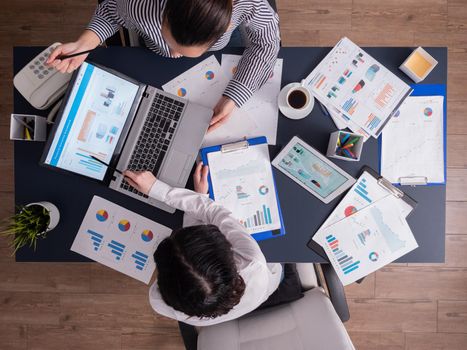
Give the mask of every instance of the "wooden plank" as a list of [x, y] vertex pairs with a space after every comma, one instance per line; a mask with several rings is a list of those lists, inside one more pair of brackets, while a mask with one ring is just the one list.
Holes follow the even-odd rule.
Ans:
[[[467, 119], [464, 115], [463, 108], [465, 108], [465, 102], [452, 101], [448, 97], [447, 120], [448, 146], [452, 135], [467, 135]], [[451, 90], [449, 90], [448, 94], [451, 95]]]
[[387, 267], [376, 272], [376, 285], [375, 294], [376, 298], [395, 298], [408, 300], [413, 299], [418, 299], [421, 297], [433, 300], [437, 299], [456, 300], [467, 300], [467, 268], [424, 267]]
[[148, 293], [149, 286], [128, 276], [109, 268], [96, 263], [91, 265], [90, 269], [91, 273], [91, 293], [130, 294], [143, 295]]
[[402, 31], [435, 32], [446, 32], [447, 28], [447, 0], [429, 0], [421, 2], [417, 0], [400, 0], [390, 1], [368, 0], [353, 0], [352, 23], [352, 29], [358, 28], [359, 30], [371, 32], [377, 28], [380, 31], [384, 31], [386, 36], [391, 36], [393, 32]]
[[354, 345], [356, 349], [361, 350], [405, 350], [405, 333], [373, 332], [350, 332], [349, 334]]
[[453, 333], [467, 333], [467, 301], [452, 301], [438, 300], [438, 332]]
[[332, 2], [324, 0], [278, 0], [277, 4], [280, 20], [281, 32], [286, 35], [289, 31], [293, 33], [297, 28], [308, 31], [327, 30], [334, 30], [338, 28], [341, 30], [351, 30], [351, 22], [352, 0], [336, 0]]
[[406, 333], [406, 350], [465, 350], [467, 347], [467, 334], [457, 334], [435, 333]]
[[374, 297], [375, 287], [375, 274], [373, 273], [366, 277], [365, 277], [364, 281], [360, 284], [354, 283], [345, 287], [345, 293], [347, 298], [370, 298]]
[[60, 307], [58, 294], [54, 293], [11, 292], [4, 292], [0, 291], [0, 323], [3, 324], [17, 325], [30, 324], [42, 324], [59, 325]]
[[351, 318], [345, 325], [347, 330], [353, 332], [357, 332], [363, 330], [366, 332], [436, 332], [437, 305], [435, 300], [413, 300], [391, 299], [348, 299]]
[[110, 294], [78, 294], [64, 293], [60, 294], [61, 318], [63, 325], [71, 325], [85, 327], [94, 327], [98, 328], [107, 327], [113, 328], [118, 327], [149, 328], [160, 327], [165, 327], [175, 324], [173, 320], [166, 318], [155, 313], [149, 303], [148, 292], [138, 295]]
[[101, 329], [77, 327], [64, 327], [42, 326], [28, 326], [28, 350], [58, 350], [69, 349], [78, 350], [101, 349], [121, 349], [121, 338], [119, 329]]
[[449, 93], [448, 108], [449, 106], [449, 102], [454, 101], [467, 101], [467, 96], [465, 92], [465, 82], [467, 78], [467, 68], [466, 64], [467, 58], [467, 53], [463, 50], [458, 50], [454, 51], [452, 49], [449, 53], [448, 80], [448, 95]]
[[40, 292], [65, 292], [82, 293], [89, 292], [90, 288], [90, 267], [88, 263], [13, 263], [0, 263], [0, 274], [2, 277], [0, 280], [0, 291]]
[[164, 328], [160, 327], [152, 329], [124, 329], [122, 332], [122, 350], [153, 350], [157, 347], [157, 350], [184, 350], [185, 348], [176, 322], [174, 322], [172, 326]]
[[446, 233], [451, 234], [467, 234], [467, 202], [454, 202], [448, 201], [446, 204]]
[[448, 0], [448, 30], [452, 33], [467, 32], [467, 8], [465, 0]]
[[0, 328], [0, 346], [2, 349], [15, 350], [27, 350], [27, 330], [26, 326], [20, 325], [11, 325], [3, 324]]
[[449, 169], [448, 167], [447, 172], [446, 201], [467, 201], [467, 169], [459, 169], [455, 168]]
[[447, 166], [450, 168], [467, 168], [467, 135], [448, 135], [447, 152]]

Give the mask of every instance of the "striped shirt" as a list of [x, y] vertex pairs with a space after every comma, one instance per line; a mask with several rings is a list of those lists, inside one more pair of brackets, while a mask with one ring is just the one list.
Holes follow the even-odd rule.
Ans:
[[[266, 0], [233, 0], [233, 7], [231, 23], [228, 29], [217, 42], [212, 45], [209, 51], [220, 50], [228, 44], [232, 33], [240, 24], [245, 24], [245, 29], [251, 44], [245, 50], [233, 78], [224, 91], [224, 95], [233, 100], [239, 108], [266, 82], [273, 70], [280, 45], [280, 40], [278, 16], [270, 6]], [[88, 28], [95, 32], [102, 43], [122, 27], [136, 31], [144, 40], [147, 47], [158, 54], [168, 57], [172, 57], [169, 47], [162, 36], [161, 30], [165, 5], [167, 0], [104, 0], [97, 8]]]

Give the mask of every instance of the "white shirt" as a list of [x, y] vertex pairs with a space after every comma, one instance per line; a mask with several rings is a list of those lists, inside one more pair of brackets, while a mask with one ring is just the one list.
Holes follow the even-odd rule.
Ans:
[[157, 281], [150, 287], [149, 296], [151, 305], [156, 312], [170, 318], [195, 326], [207, 326], [235, 319], [252, 311], [264, 302], [277, 288], [281, 280], [282, 268], [280, 264], [267, 264], [265, 258], [256, 241], [247, 233], [242, 225], [232, 216], [230, 211], [206, 196], [186, 189], [174, 188], [162, 182], [158, 179], [150, 190], [149, 196], [185, 212], [184, 227], [200, 224], [215, 224], [232, 245], [236, 266], [245, 283], [245, 291], [239, 303], [226, 314], [215, 318], [200, 318], [193, 316], [189, 316], [172, 308], [164, 302], [157, 286]]

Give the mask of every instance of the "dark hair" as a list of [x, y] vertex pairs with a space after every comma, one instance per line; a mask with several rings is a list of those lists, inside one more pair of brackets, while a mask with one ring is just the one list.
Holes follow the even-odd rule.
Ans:
[[172, 35], [178, 44], [185, 46], [211, 44], [218, 40], [226, 31], [230, 25], [232, 10], [232, 0], [168, 0], [165, 7], [164, 14], [164, 22], [168, 24]]
[[183, 228], [172, 232], [171, 236], [162, 241], [154, 254], [156, 264], [158, 272], [157, 282], [162, 297], [166, 304], [190, 316], [214, 318], [225, 314], [238, 304], [245, 290], [245, 284], [242, 278], [238, 273], [234, 259], [231, 244], [219, 230], [217, 226], [211, 225], [199, 225]]

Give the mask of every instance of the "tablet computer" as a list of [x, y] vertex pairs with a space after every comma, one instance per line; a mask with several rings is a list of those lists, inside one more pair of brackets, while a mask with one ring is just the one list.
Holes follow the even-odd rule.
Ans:
[[355, 179], [324, 156], [312, 147], [296, 136], [282, 149], [282, 150], [273, 161], [272, 165], [316, 197], [325, 203], [328, 203], [348, 189], [355, 183]]

